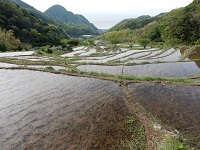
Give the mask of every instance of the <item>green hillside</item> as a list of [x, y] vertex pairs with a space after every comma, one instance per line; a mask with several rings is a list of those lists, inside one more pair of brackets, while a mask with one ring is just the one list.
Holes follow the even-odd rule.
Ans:
[[5, 28], [7, 30], [12, 30], [14, 31], [14, 35], [18, 38], [23, 42], [32, 44], [33, 46], [36, 45], [38, 46], [50, 44], [50, 43], [56, 45], [60, 44], [60, 40], [64, 38], [68, 38], [68, 36], [65, 31], [62, 30], [57, 27], [48, 25], [37, 18], [35, 16], [25, 9], [20, 7], [14, 3], [7, 0], [1, 0], [0, 3], [0, 26], [1, 28]]
[[46, 15], [42, 12], [38, 10], [24, 2], [20, 0], [11, 0], [9, 1], [14, 2], [21, 7], [26, 9], [31, 13], [33, 14], [42, 21], [49, 24], [53, 24], [56, 22], [54, 20]]
[[58, 20], [63, 23], [67, 23], [72, 25], [76, 25], [81, 27], [85, 26], [86, 27], [90, 27], [94, 30], [97, 30], [97, 28], [87, 20], [84, 16], [80, 15], [73, 14], [72, 12], [68, 11], [63, 7], [59, 5], [54, 5], [44, 12], [46, 15], [52, 18], [54, 18]]
[[135, 18], [130, 19], [126, 19], [120, 22], [110, 29], [109, 31], [117, 31], [125, 29], [130, 29], [132, 30], [141, 28], [150, 23], [154, 21], [157, 21], [158, 20], [166, 14], [164, 13], [161, 14], [154, 17], [148, 16], [150, 15], [144, 15], [134, 19]]
[[97, 34], [98, 30], [94, 25], [87, 20], [84, 16], [80, 15], [73, 14], [72, 12], [68, 11], [63, 7], [59, 5], [54, 5], [44, 12], [46, 15], [57, 20], [63, 24], [67, 26], [71, 29], [66, 31], [68, 31], [70, 35], [74, 36], [71, 32], [75, 30], [77, 31], [79, 31], [75, 33], [75, 36], [77, 36], [78, 32], [82, 33], [79, 35], [88, 34]]
[[139, 42], [142, 40], [148, 42], [163, 42], [170, 45], [181, 44], [196, 44], [200, 43], [200, 0], [194, 0], [192, 3], [185, 7], [172, 10], [168, 13], [164, 13], [154, 17], [147, 16], [143, 16], [135, 19], [127, 19], [119, 23], [108, 31], [108, 32], [103, 34], [100, 38], [104, 40], [110, 41], [111, 43], [132, 42]]
[[[78, 37], [85, 34], [89, 34], [94, 35], [99, 34], [99, 32], [97, 28], [87, 20], [84, 16], [80, 15], [75, 15], [71, 12], [67, 11], [66, 9], [61, 6], [57, 5], [50, 8], [44, 13], [39, 11], [33, 7], [27, 4], [20, 0], [11, 0], [9, 1], [13, 1], [19, 5], [19, 6], [24, 8], [31, 12], [33, 14], [42, 21], [48, 24], [51, 24], [57, 26], [68, 33], [71, 37]], [[67, 19], [68, 21], [61, 19], [60, 15], [61, 16], [65, 18], [65, 16], [69, 17]], [[56, 17], [57, 12], [59, 15], [59, 16], [57, 15]]]

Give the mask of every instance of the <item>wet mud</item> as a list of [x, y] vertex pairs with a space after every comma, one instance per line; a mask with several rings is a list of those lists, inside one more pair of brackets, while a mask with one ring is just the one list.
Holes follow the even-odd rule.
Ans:
[[175, 85], [165, 85], [150, 83], [142, 83], [138, 84], [130, 84], [128, 87], [131, 92], [132, 97], [134, 97], [137, 102], [142, 105], [143, 108], [154, 116], [160, 119], [163, 123], [180, 131], [187, 137], [189, 138], [187, 142], [198, 149], [200, 149], [200, 93], [200, 87], [198, 86]]

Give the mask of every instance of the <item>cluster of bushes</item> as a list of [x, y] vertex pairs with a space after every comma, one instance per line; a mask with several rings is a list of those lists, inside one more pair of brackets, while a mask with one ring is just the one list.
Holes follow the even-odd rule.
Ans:
[[7, 31], [4, 29], [0, 28], [0, 51], [5, 52], [5, 51], [16, 50], [21, 50], [22, 48], [20, 47], [21, 41], [14, 36], [13, 31], [10, 31], [12, 30]]
[[70, 40], [66, 39], [62, 40], [61, 43], [62, 47], [65, 48], [71, 49], [73, 46], [76, 46], [80, 44], [78, 43], [82, 42], [78, 39], [76, 38], [72, 39], [68, 39]]

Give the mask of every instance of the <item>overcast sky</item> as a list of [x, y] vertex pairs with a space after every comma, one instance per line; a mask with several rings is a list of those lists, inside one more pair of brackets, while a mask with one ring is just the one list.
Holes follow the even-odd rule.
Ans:
[[160, 13], [169, 11], [176, 8], [183, 7], [191, 3], [194, 0], [168, 0], [164, 1], [160, 0], [21, 0], [23, 1], [39, 10], [43, 12], [49, 8], [50, 7], [56, 4], [62, 5], [64, 7], [69, 11], [73, 12], [75, 14], [80, 14], [84, 15], [87, 19], [97, 27], [101, 29], [106, 29], [111, 27], [117, 23], [124, 19], [131, 18], [135, 18], [142, 15], [149, 15], [154, 16]]

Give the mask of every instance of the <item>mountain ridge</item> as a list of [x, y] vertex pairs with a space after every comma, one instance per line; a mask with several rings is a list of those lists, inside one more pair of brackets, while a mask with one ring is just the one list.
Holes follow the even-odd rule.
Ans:
[[63, 23], [68, 23], [74, 25], [81, 26], [79, 27], [84, 26], [90, 26], [93, 30], [97, 30], [98, 29], [83, 16], [84, 15], [78, 14], [74, 14], [73, 12], [69, 11], [62, 6], [57, 4], [58, 5], [54, 5], [47, 9], [44, 13], [45, 14], [50, 17], [53, 18], [57, 19], [58, 20]]
[[54, 45], [59, 45], [61, 39], [65, 39], [69, 37], [65, 31], [55, 26], [51, 26], [46, 23], [45, 23], [40, 20], [26, 9], [21, 7], [14, 2], [12, 1], [13, 2], [6, 0], [1, 0], [0, 3], [0, 28], [5, 29], [8, 31], [11, 30], [13, 31], [15, 36], [21, 40], [22, 42], [31, 44], [34, 46], [41, 46], [50, 44], [50, 43]]
[[[81, 24], [83, 25], [84, 23], [84, 26], [77, 25], [77, 23], [70, 23], [68, 22], [64, 23], [55, 18], [53, 18], [38, 10], [32, 6], [26, 3], [21, 0], [10, 0], [8, 1], [14, 2], [21, 7], [25, 8], [38, 18], [45, 23], [55, 25], [64, 30], [72, 37], [78, 37], [85, 34], [89, 34], [94, 35], [99, 34], [99, 29], [98, 29], [83, 16], [81, 17], [78, 14], [79, 18], [78, 16], [79, 24], [81, 20], [80, 18], [84, 18], [87, 20], [82, 19], [83, 22]], [[62, 7], [65, 9], [63, 6]], [[72, 11], [71, 13], [73, 14]]]

